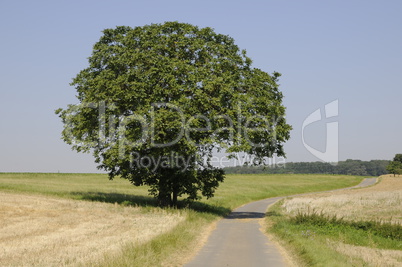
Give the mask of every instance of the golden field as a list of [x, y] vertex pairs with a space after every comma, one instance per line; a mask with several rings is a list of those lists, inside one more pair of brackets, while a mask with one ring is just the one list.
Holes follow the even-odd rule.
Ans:
[[322, 212], [328, 215], [333, 215], [351, 220], [372, 220], [391, 221], [397, 223], [402, 223], [402, 178], [387, 175], [380, 177], [381, 182], [373, 186], [367, 188], [346, 190], [335, 192], [329, 192], [293, 198], [285, 201], [282, 207], [289, 214], [294, 214], [298, 212], [304, 213], [313, 211]]
[[0, 192], [0, 266], [63, 266], [95, 264], [102, 261], [105, 254], [111, 255], [119, 253], [126, 243], [142, 243], [148, 241], [156, 236], [168, 231], [185, 219], [183, 216], [162, 211], [141, 212], [141, 208], [133, 207], [126, 207], [116, 204], [71, 200], [45, 196]]

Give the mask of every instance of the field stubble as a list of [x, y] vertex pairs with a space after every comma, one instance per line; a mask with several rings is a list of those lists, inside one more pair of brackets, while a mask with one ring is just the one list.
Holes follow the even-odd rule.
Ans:
[[126, 207], [114, 204], [61, 199], [44, 196], [0, 192], [0, 266], [53, 266], [84, 265], [89, 262], [94, 263], [102, 261], [104, 253], [115, 254], [127, 243], [144, 243], [161, 234], [170, 230], [186, 218], [178, 214], [168, 213], [162, 210], [145, 213], [138, 207]]
[[399, 223], [402, 224], [402, 178], [396, 178], [389, 176], [382, 176], [382, 181], [378, 184], [374, 186], [362, 189], [348, 190], [336, 192], [323, 193], [300, 197], [293, 198], [285, 201], [282, 206], [287, 214], [293, 215], [299, 212], [304, 213], [313, 211], [322, 212], [328, 215], [335, 215], [339, 218], [343, 218], [347, 220], [377, 220], [387, 222]]

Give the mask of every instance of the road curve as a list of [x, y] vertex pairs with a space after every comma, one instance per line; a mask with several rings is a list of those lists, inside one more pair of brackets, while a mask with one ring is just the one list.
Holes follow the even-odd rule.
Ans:
[[[226, 217], [218, 222], [216, 228], [208, 238], [207, 242], [194, 258], [188, 263], [183, 266], [188, 267], [217, 267], [228, 266], [232, 267], [249, 266], [257, 267], [262, 266], [267, 267], [272, 266], [277, 267], [286, 266], [286, 263], [278, 249], [261, 230], [260, 220], [264, 219], [267, 207], [285, 197], [276, 197], [261, 200], [244, 205], [236, 209]], [[375, 178], [366, 178], [359, 185], [349, 188], [363, 187], [375, 184], [377, 179]]]

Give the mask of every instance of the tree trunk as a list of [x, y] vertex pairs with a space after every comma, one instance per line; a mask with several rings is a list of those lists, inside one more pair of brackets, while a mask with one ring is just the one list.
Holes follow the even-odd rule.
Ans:
[[177, 208], [178, 193], [176, 189], [173, 190], [172, 206], [172, 207]]

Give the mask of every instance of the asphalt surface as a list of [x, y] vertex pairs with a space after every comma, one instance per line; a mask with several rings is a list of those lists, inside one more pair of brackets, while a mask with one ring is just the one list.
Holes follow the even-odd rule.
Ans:
[[[261, 230], [261, 226], [260, 221], [265, 217], [265, 213], [269, 205], [285, 197], [277, 197], [275, 198], [270, 198], [250, 203], [236, 209], [229, 215], [217, 223], [216, 229], [212, 232], [203, 248], [199, 252], [185, 267], [219, 267], [228, 266], [235, 267], [239, 266], [256, 267], [262, 266], [267, 267], [271, 266], [276, 267], [286, 266], [286, 263], [278, 249]], [[377, 178], [367, 178], [358, 185], [350, 188], [363, 187], [375, 184]]]

